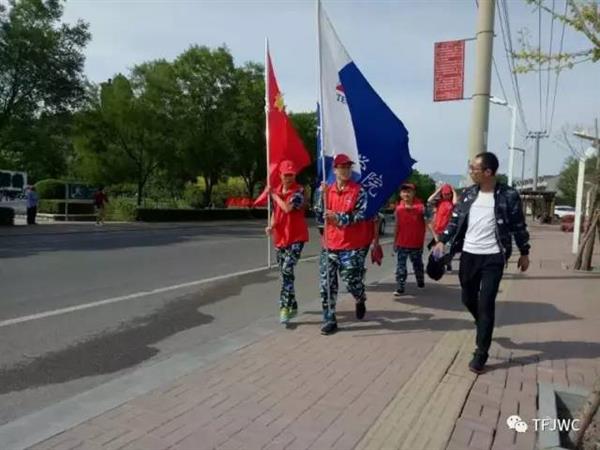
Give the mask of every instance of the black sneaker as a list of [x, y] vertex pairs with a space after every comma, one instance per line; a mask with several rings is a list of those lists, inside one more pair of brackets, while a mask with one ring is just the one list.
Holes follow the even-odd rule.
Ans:
[[420, 288], [424, 288], [425, 286], [424, 280], [421, 280], [417, 282], [417, 287]]
[[469, 364], [469, 369], [476, 374], [480, 374], [484, 373], [484, 369], [488, 356], [487, 354], [482, 352], [476, 351], [474, 354], [473, 358]]
[[321, 328], [321, 334], [324, 335], [330, 335], [334, 333], [338, 330], [337, 322], [335, 321], [327, 321]]
[[363, 300], [355, 303], [355, 309], [356, 319], [361, 320], [364, 318], [366, 311], [366, 304], [365, 300]]
[[404, 286], [400, 286], [394, 293], [393, 295], [396, 297], [398, 297], [404, 294], [405, 290]]

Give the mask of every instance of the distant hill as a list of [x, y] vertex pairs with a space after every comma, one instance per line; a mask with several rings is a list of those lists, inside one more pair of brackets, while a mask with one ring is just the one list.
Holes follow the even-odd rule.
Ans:
[[435, 181], [442, 183], [447, 183], [452, 185], [456, 187], [459, 187], [462, 179], [464, 178], [464, 175], [458, 175], [444, 174], [439, 172], [435, 172], [428, 175]]

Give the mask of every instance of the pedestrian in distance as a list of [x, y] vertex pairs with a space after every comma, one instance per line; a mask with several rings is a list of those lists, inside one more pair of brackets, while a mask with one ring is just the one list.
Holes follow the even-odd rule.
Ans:
[[411, 260], [418, 288], [425, 288], [424, 276], [423, 249], [425, 238], [427, 215], [427, 208], [423, 201], [416, 196], [416, 186], [411, 183], [403, 183], [400, 188], [400, 198], [395, 210], [395, 229], [394, 248], [397, 260], [396, 273], [397, 288], [393, 295], [400, 296], [405, 292], [407, 276], [407, 259]]
[[279, 163], [279, 171], [281, 178], [281, 183], [279, 187], [270, 191], [270, 199], [273, 203], [273, 210], [269, 225], [266, 229], [266, 234], [273, 234], [281, 280], [281, 288], [279, 302], [279, 311], [280, 323], [287, 325], [297, 315], [298, 305], [295, 294], [295, 280], [294, 269], [300, 259], [304, 244], [309, 240], [308, 228], [305, 218], [306, 205], [304, 187], [296, 182], [297, 169], [292, 161], [286, 160]]
[[104, 191], [104, 187], [100, 186], [94, 194], [94, 205], [96, 217], [96, 225], [100, 226], [104, 224], [105, 216], [105, 212], [106, 204], [109, 202], [108, 197]]
[[32, 185], [27, 189], [26, 198], [26, 207], [27, 225], [37, 225], [36, 220], [37, 212], [39, 201], [39, 196], [34, 185]]
[[[432, 234], [433, 238], [428, 245], [429, 251], [437, 243], [438, 237], [446, 228], [451, 218], [453, 209], [458, 199], [457, 194], [453, 187], [449, 184], [443, 184], [428, 198], [427, 202], [430, 209], [434, 211], [434, 216], [428, 225]], [[452, 269], [451, 259], [449, 260], [446, 266], [446, 271], [451, 273]]]
[[433, 249], [438, 256], [443, 254], [445, 245], [449, 245], [451, 255], [461, 251], [459, 273], [462, 301], [475, 320], [476, 326], [476, 348], [469, 366], [470, 370], [478, 374], [484, 371], [492, 338], [495, 318], [495, 301], [504, 269], [512, 253], [513, 237], [520, 253], [517, 265], [518, 269], [523, 272], [529, 268], [529, 235], [525, 221], [521, 199], [517, 191], [513, 188], [498, 181], [496, 176], [499, 165], [497, 157], [492, 152], [484, 152], [475, 156], [469, 166], [469, 171], [474, 184], [463, 191], [455, 207], [450, 221], [447, 227], [438, 237], [439, 241]]

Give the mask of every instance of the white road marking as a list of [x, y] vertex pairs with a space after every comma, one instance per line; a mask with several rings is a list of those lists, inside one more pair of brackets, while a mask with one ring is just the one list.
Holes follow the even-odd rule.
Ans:
[[[252, 269], [189, 282], [163, 287], [147, 291], [142, 291], [123, 296], [115, 297], [98, 301], [52, 310], [0, 321], [0, 328], [18, 324], [70, 313], [115, 303], [126, 301], [176, 290], [184, 288], [206, 284], [213, 282], [224, 280], [228, 278], [251, 274], [269, 270], [265, 265], [261, 267]], [[301, 262], [313, 261], [318, 259], [320, 255], [316, 255], [300, 259]], [[390, 240], [382, 240], [380, 244], [384, 245], [393, 242]]]
[[125, 301], [176, 290], [188, 287], [196, 286], [226, 279], [232, 277], [241, 276], [256, 273], [267, 270], [266, 266], [257, 268], [218, 276], [159, 288], [147, 291], [143, 291], [123, 296], [115, 297], [98, 301], [62, 308], [0, 321], [0, 328], [22, 323], [83, 310], [96, 307]]

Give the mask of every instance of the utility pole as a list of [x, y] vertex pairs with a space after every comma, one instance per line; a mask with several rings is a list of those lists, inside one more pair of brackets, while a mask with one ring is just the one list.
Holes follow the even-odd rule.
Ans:
[[488, 128], [489, 118], [489, 107], [491, 76], [494, 26], [495, 0], [479, 0], [476, 40], [476, 58], [475, 87], [473, 97], [473, 113], [471, 125], [469, 152], [469, 161], [477, 154], [481, 152], [487, 151]]
[[529, 132], [526, 138], [531, 138], [536, 140], [534, 155], [534, 168], [533, 183], [532, 190], [535, 191], [537, 190], [538, 181], [539, 163], [539, 143], [540, 139], [548, 137], [547, 131], [537, 131], [535, 132]]

